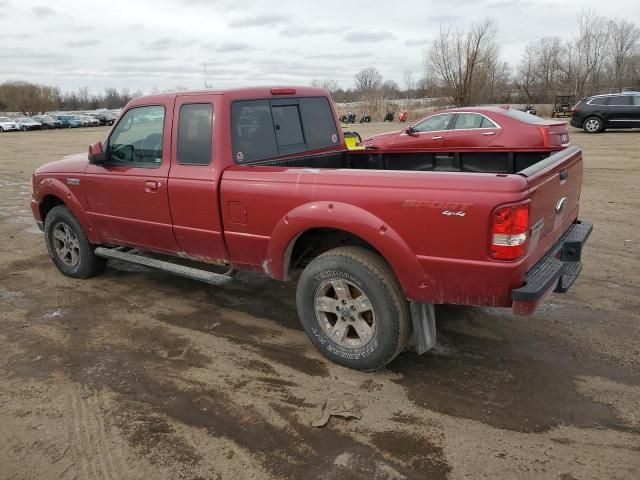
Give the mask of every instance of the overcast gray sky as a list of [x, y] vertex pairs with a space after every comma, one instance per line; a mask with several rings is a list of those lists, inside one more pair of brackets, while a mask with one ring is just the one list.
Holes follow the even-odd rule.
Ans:
[[640, 0], [444, 0], [295, 1], [217, 0], [55, 0], [0, 0], [0, 82], [19, 79], [60, 86], [63, 90], [87, 86], [93, 91], [108, 87], [140, 89], [147, 93], [153, 88], [165, 89], [180, 86], [200, 89], [203, 85], [203, 64], [207, 62], [208, 82], [215, 87], [267, 84], [309, 84], [313, 78], [334, 78], [344, 87], [352, 87], [354, 72], [366, 66], [376, 66], [386, 79], [392, 79], [402, 85], [403, 72], [410, 70], [416, 78], [423, 75], [423, 51], [441, 24], [464, 28], [487, 15], [497, 20], [502, 57], [512, 65], [518, 64], [524, 47], [528, 42], [546, 35], [556, 35], [567, 38], [575, 33], [575, 17], [582, 8], [592, 8], [602, 15], [629, 19], [640, 25]]

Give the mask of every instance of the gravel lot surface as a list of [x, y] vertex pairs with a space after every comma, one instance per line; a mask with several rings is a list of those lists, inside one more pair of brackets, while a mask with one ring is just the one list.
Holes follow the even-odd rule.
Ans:
[[[330, 364], [314, 349], [301, 330], [295, 309], [294, 286], [243, 272], [229, 286], [215, 287], [111, 262], [105, 274], [85, 282], [64, 277], [54, 268], [29, 209], [31, 171], [40, 164], [86, 149], [88, 144], [106, 137], [107, 128], [0, 134], [0, 270], [0, 479], [215, 479], [314, 478], [419, 479], [461, 478], [638, 479], [640, 465], [640, 130], [588, 135], [572, 128], [572, 141], [583, 148], [585, 167], [581, 216], [592, 220], [596, 227], [585, 249], [583, 273], [568, 295], [555, 295], [532, 317], [516, 317], [506, 310], [466, 307], [438, 307], [439, 346], [425, 356], [404, 352], [382, 372], [363, 374]], [[359, 420], [332, 417], [325, 428], [311, 427], [325, 404], [345, 403], [362, 416]], [[355, 128], [365, 136], [391, 127], [388, 123]]]

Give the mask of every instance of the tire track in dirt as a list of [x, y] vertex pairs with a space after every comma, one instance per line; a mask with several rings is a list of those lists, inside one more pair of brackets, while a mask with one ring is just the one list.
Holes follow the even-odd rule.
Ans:
[[72, 407], [73, 423], [71, 430], [72, 442], [74, 446], [74, 461], [80, 464], [84, 478], [111, 480], [127, 479], [127, 470], [122, 451], [116, 444], [110, 433], [105, 427], [104, 419], [105, 407], [105, 401], [101, 390], [95, 390], [84, 387], [78, 387], [69, 393], [69, 402]]

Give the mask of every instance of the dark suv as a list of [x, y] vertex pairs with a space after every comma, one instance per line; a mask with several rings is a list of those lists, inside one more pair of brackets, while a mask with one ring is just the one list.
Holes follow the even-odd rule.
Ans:
[[574, 106], [571, 112], [571, 125], [577, 128], [583, 128], [586, 133], [599, 133], [604, 131], [608, 128], [640, 128], [640, 92], [626, 92], [617, 94], [599, 95], [583, 98]]

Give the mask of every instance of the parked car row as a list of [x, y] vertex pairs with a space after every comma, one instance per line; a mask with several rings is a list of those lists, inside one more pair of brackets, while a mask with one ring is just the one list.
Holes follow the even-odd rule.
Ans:
[[119, 111], [104, 111], [102, 112], [76, 113], [51, 113], [40, 115], [17, 117], [0, 116], [0, 132], [39, 130], [45, 129], [87, 127], [113, 125], [118, 116]]

